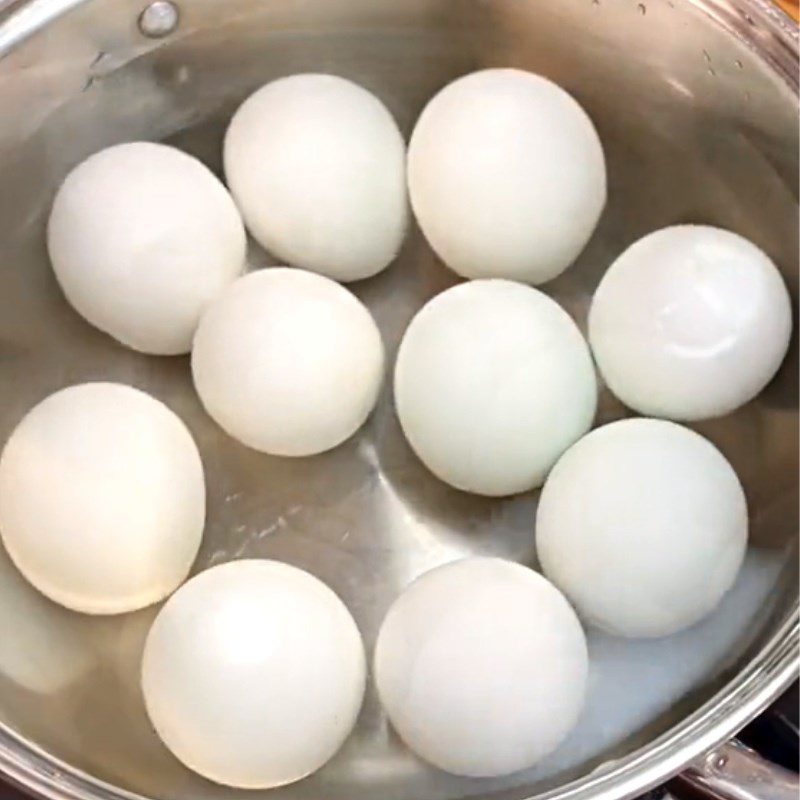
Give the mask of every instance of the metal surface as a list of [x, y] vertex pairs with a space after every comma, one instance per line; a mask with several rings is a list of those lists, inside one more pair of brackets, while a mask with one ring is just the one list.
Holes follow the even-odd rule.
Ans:
[[762, 757], [739, 742], [734, 740], [713, 750], [683, 773], [682, 780], [699, 790], [711, 800], [798, 800], [798, 774], [767, 763]]
[[[303, 70], [335, 72], [363, 83], [386, 101], [407, 134], [426, 99], [455, 76], [484, 66], [514, 65], [544, 73], [572, 90], [594, 118], [608, 154], [610, 201], [595, 235], [576, 265], [546, 288], [584, 326], [589, 295], [612, 258], [643, 233], [674, 222], [696, 221], [729, 227], [757, 242], [780, 266], [796, 302], [798, 287], [796, 40], [787, 20], [757, 0], [649, 0], [182, 0], [180, 27], [159, 41], [144, 37], [136, 24], [144, 5], [130, 0], [18, 0], [0, 7], [0, 435], [3, 440], [25, 411], [47, 393], [70, 383], [99, 378], [128, 382], [155, 394], [183, 417], [198, 440], [209, 479], [209, 524], [196, 569], [241, 556], [280, 558], [308, 569], [333, 586], [356, 616], [370, 650], [385, 609], [408, 582], [426, 569], [468, 553], [498, 554], [535, 565], [532, 528], [536, 494], [496, 502], [462, 494], [437, 482], [414, 458], [399, 432], [387, 386], [373, 418], [355, 438], [326, 455], [289, 461], [250, 452], [229, 439], [205, 416], [191, 388], [187, 358], [149, 358], [125, 350], [84, 323], [63, 301], [47, 265], [42, 231], [54, 189], [69, 168], [102, 145], [139, 138], [172, 141], [219, 169], [223, 126], [243, 96], [268, 79]], [[674, 774], [743, 726], [786, 686], [797, 672], [798, 388], [796, 338], [786, 366], [758, 400], [732, 416], [697, 426], [730, 458], [746, 487], [751, 513], [751, 550], [738, 585], [708, 621], [663, 642], [628, 642], [590, 632], [592, 663], [588, 704], [578, 728], [557, 753], [534, 770], [499, 780], [477, 781], [450, 777], [418, 762], [392, 736], [371, 689], [354, 735], [333, 762], [306, 781], [265, 794], [227, 791], [188, 773], [161, 746], [147, 722], [137, 683], [141, 644], [155, 609], [119, 618], [91, 619], [54, 607], [35, 594], [0, 556], [0, 769], [47, 798], [105, 800], [140, 797], [174, 800], [368, 800], [520, 799], [537, 795], [564, 800], [602, 800], [632, 796]], [[352, 287], [377, 317], [391, 358], [408, 320], [427, 298], [455, 282], [413, 229], [397, 262], [383, 274]], [[598, 421], [615, 419], [626, 412], [604, 393]], [[252, 247], [253, 268], [270, 262]]]
[[155, 0], [146, 7], [140, 15], [138, 23], [140, 31], [149, 38], [163, 38], [175, 32], [179, 22], [179, 8], [169, 0]]

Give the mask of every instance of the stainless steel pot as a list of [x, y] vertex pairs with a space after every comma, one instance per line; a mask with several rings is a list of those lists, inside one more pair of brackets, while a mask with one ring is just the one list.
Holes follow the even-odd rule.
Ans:
[[[186, 358], [151, 359], [124, 350], [83, 322], [66, 306], [49, 274], [42, 231], [53, 189], [71, 165], [101, 146], [138, 137], [176, 142], [218, 169], [224, 123], [243, 96], [267, 79], [302, 70], [335, 72], [358, 80], [382, 96], [407, 132], [426, 99], [453, 76], [486, 65], [513, 65], [540, 71], [567, 86], [597, 122], [609, 160], [610, 201], [598, 230], [578, 264], [546, 288], [583, 324], [589, 295], [612, 258], [643, 232], [681, 220], [728, 226], [758, 242], [780, 265], [794, 298], [798, 293], [797, 31], [784, 15], [759, 0], [181, 0], [177, 21], [162, 1], [142, 18], [143, 0], [0, 0], [0, 438], [44, 394], [69, 383], [102, 377], [136, 384], [164, 400], [186, 419], [201, 446], [210, 483], [210, 523], [196, 569], [241, 556], [279, 557], [309, 569], [332, 585], [354, 610], [369, 648], [390, 600], [418, 573], [468, 552], [493, 553], [535, 564], [532, 529], [535, 494], [498, 502], [463, 495], [438, 483], [413, 459], [398, 430], [387, 391], [365, 431], [335, 451], [312, 459], [285, 461], [245, 450], [226, 438], [203, 413], [190, 386]], [[743, 764], [758, 791], [765, 786], [749, 755], [736, 747], [697, 762], [766, 706], [797, 674], [798, 391], [796, 342], [785, 367], [761, 398], [732, 416], [698, 426], [731, 458], [745, 484], [752, 511], [752, 548], [741, 580], [713, 616], [690, 632], [657, 642], [625, 642], [591, 632], [592, 671], [588, 704], [577, 732], [539, 768], [501, 780], [473, 781], [447, 776], [422, 764], [397, 743], [370, 693], [357, 729], [341, 753], [315, 777], [268, 794], [275, 800], [439, 800], [465, 798], [591, 800], [630, 797], [696, 763], [688, 776], [730, 791]], [[161, 746], [148, 725], [137, 685], [141, 643], [155, 610], [107, 620], [82, 617], [54, 607], [30, 590], [0, 551], [0, 770], [33, 792], [57, 800], [143, 798], [214, 800], [253, 797], [211, 785], [188, 773]], [[412, 232], [398, 262], [384, 274], [353, 287], [375, 314], [392, 353], [406, 323], [424, 300], [456, 279], [438, 264], [417, 232]], [[627, 413], [604, 394], [601, 421]], [[253, 247], [252, 266], [270, 262]], [[793, 788], [772, 777], [773, 791]]]

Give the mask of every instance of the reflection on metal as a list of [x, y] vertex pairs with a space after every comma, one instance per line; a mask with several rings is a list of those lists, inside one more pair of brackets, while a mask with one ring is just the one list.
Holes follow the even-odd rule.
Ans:
[[797, 774], [767, 762], [759, 755], [736, 740], [724, 744], [698, 760], [680, 776], [679, 784], [684, 783], [713, 800], [796, 800], [800, 794], [800, 787]]
[[169, 0], [155, 0], [142, 11], [138, 21], [139, 28], [143, 35], [153, 39], [164, 38], [175, 31], [179, 22], [179, 11], [177, 6]]

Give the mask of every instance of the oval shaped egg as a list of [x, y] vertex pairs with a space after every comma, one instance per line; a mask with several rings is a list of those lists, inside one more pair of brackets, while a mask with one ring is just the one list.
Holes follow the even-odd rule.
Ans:
[[89, 157], [69, 174], [56, 195], [48, 223], [48, 249], [56, 277], [70, 304], [89, 322], [127, 346], [149, 354], [168, 355], [188, 353], [200, 315], [209, 301], [245, 269], [246, 238], [241, 218], [226, 188], [200, 161], [174, 148], [147, 142], [131, 142], [110, 147]]
[[614, 634], [631, 637], [661, 637], [691, 626], [713, 610], [736, 579], [746, 550], [748, 520], [745, 496], [735, 472], [721, 453], [708, 441], [695, 432], [671, 422], [649, 419], [628, 419], [597, 428], [570, 448], [555, 465], [540, 495], [536, 521], [536, 550], [545, 575], [564, 592], [585, 619]]
[[415, 127], [408, 147], [408, 179], [410, 199], [416, 217], [430, 245], [450, 269], [467, 278], [508, 278], [536, 285], [551, 280], [568, 267], [584, 248], [597, 224], [606, 199], [606, 174], [603, 150], [591, 120], [572, 96], [544, 77], [516, 69], [490, 69], [469, 74], [447, 85], [427, 104]]
[[212, 781], [234, 787], [252, 789], [276, 787], [302, 779], [325, 764], [341, 746], [355, 724], [364, 694], [366, 669], [363, 646], [356, 624], [340, 599], [322, 581], [295, 567], [274, 561], [244, 560], [215, 567], [191, 579], [168, 601], [158, 615], [147, 638], [142, 664], [142, 687], [149, 717], [163, 742], [182, 763]]
[[186, 578], [200, 545], [205, 519], [205, 485], [201, 460], [193, 439], [181, 420], [161, 402], [130, 386], [108, 383], [88, 383], [60, 390], [35, 406], [15, 428], [0, 457], [0, 530], [5, 547], [18, 569], [36, 588], [52, 600], [71, 609], [93, 614], [113, 614], [131, 611], [162, 600]]
[[596, 380], [587, 344], [569, 315], [547, 296], [530, 287], [508, 281], [486, 280], [460, 284], [431, 299], [413, 319], [402, 340], [396, 363], [394, 388], [397, 411], [404, 433], [417, 455], [435, 475], [458, 489], [490, 496], [501, 496], [525, 491], [541, 485], [551, 466], [566, 448], [591, 427], [597, 400]]
[[347, 289], [324, 277], [298, 269], [268, 268], [240, 278], [210, 306], [199, 325], [192, 354], [192, 369], [196, 389], [208, 413], [233, 437], [255, 449], [281, 456], [305, 456], [331, 449], [352, 435], [364, 422], [376, 403], [383, 375], [384, 353], [380, 333], [368, 310]]
[[588, 667], [586, 643], [579, 621], [563, 596], [542, 576], [518, 564], [495, 558], [469, 558], [434, 569], [418, 578], [392, 605], [381, 627], [375, 651], [374, 672], [380, 699], [397, 733], [416, 754], [447, 772], [473, 777], [499, 776], [530, 767], [553, 751], [576, 723], [583, 705]]
[[308, 269], [344, 282], [370, 277], [385, 268], [398, 254], [407, 227], [407, 206], [405, 182], [405, 144], [393, 117], [379, 99], [357, 84], [333, 75], [301, 74], [272, 81], [250, 96], [235, 113], [224, 139], [224, 158], [226, 179], [252, 235], [277, 258], [293, 266]]
[[680, 225], [653, 232], [630, 246], [608, 269], [594, 296], [589, 317], [589, 338], [599, 369], [612, 392], [629, 407], [643, 414], [681, 420], [699, 420], [729, 413], [755, 397], [775, 375], [788, 350], [792, 326], [791, 300], [775, 264], [751, 242], [729, 231], [701, 225]]

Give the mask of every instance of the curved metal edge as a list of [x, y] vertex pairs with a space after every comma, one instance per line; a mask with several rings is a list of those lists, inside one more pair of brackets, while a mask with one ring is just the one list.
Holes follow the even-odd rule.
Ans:
[[[800, 604], [796, 607], [747, 668], [685, 721], [640, 750], [585, 777], [536, 797], [536, 800], [621, 800], [639, 795], [679, 773], [698, 758], [731, 738], [794, 682], [800, 673]], [[6, 727], [0, 724], [0, 773], [44, 800], [85, 800], [87, 793], [101, 800], [146, 800], [142, 796], [112, 786], [54, 758]], [[747, 11], [731, 5], [727, 0], [692, 0], [694, 6], [715, 19], [723, 28], [756, 50], [797, 96], [800, 89], [798, 62], [800, 55], [800, 36], [793, 20], [767, 0], [746, 0]], [[18, 0], [0, 0], [0, 59], [47, 24], [88, 0], [32, 0], [17, 10]]]
[[18, 3], [14, 0], [0, 0], [0, 60], [4, 57], [14, 48], [57, 18], [77, 6], [82, 4], [88, 0], [34, 0], [15, 10]]
[[100, 800], [145, 800], [141, 796], [119, 789], [85, 774], [45, 753], [42, 749], [24, 739], [3, 725], [0, 729], [0, 775], [27, 794], [32, 794], [43, 800], [84, 800], [88, 797], [94, 797]]
[[728, 0], [693, 0], [694, 4], [731, 34], [757, 52], [773, 69], [797, 96], [800, 91], [800, 28], [782, 9], [770, 0], [747, 0], [747, 10], [734, 5]]
[[727, 741], [769, 706], [771, 702], [791, 685], [800, 672], [800, 605], [796, 607], [747, 668], [682, 723], [631, 755], [608, 766], [600, 772], [540, 796], [536, 800], [620, 800], [639, 795], [673, 777], [702, 755]]
[[701, 758], [674, 779], [676, 786], [686, 785], [696, 793], [717, 800], [796, 800], [800, 794], [800, 781], [797, 774], [767, 761], [756, 752], [734, 739]]
[[[745, 670], [681, 724], [632, 754], [569, 784], [536, 796], [536, 800], [622, 800], [637, 796], [675, 776], [697, 759], [730, 739], [793, 683], [800, 673], [800, 606], [797, 606]], [[112, 786], [59, 761], [4, 727], [0, 725], [0, 771], [44, 800], [84, 800], [88, 793], [101, 800], [147, 800], [141, 796]], [[15, 754], [8, 745], [23, 751]]]

